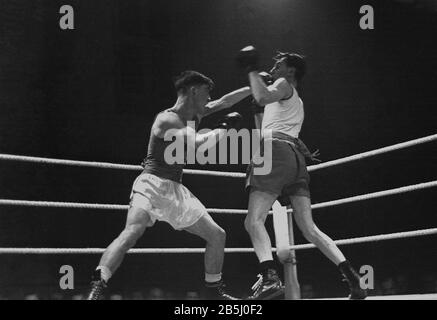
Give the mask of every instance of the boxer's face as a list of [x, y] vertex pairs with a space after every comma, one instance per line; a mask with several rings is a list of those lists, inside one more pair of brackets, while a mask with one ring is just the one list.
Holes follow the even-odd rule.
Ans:
[[210, 89], [208, 85], [200, 85], [193, 87], [193, 97], [195, 105], [195, 110], [197, 114], [203, 115], [205, 111], [205, 107], [207, 103], [211, 100], [210, 95]]
[[276, 60], [276, 62], [273, 67], [270, 71], [269, 73], [271, 74], [274, 81], [282, 77], [287, 78], [288, 75], [289, 77], [289, 73], [291, 68], [288, 67], [285, 61], [286, 58], [281, 58], [283, 59]]

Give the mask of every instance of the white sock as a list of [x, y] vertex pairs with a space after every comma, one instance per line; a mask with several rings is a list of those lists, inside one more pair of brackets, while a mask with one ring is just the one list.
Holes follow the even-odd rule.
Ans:
[[112, 276], [112, 272], [107, 267], [103, 266], [99, 266], [95, 269], [98, 270], [100, 270], [101, 276], [102, 279], [107, 283], [111, 277]]
[[214, 274], [205, 273], [205, 281], [209, 283], [212, 283], [220, 281], [222, 277], [222, 273]]

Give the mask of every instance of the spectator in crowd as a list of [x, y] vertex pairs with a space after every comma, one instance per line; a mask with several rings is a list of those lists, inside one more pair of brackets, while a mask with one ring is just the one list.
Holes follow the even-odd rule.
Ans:
[[50, 294], [50, 296], [49, 300], [64, 300], [64, 296], [60, 293], [59, 292], [55, 292], [55, 293]]
[[406, 275], [401, 273], [401, 274], [396, 275], [395, 280], [396, 292], [401, 295], [410, 293], [409, 290], [409, 283], [408, 279]]
[[185, 296], [185, 300], [200, 300], [200, 297], [198, 292], [194, 291], [188, 291]]
[[301, 285], [301, 298], [304, 299], [311, 299], [315, 297], [314, 290], [313, 291], [313, 286], [310, 284], [305, 284]]
[[131, 300], [145, 300], [145, 298], [143, 294], [143, 292], [139, 291], [134, 291], [132, 294], [130, 301]]
[[396, 286], [395, 280], [391, 277], [389, 277], [384, 280], [381, 285], [382, 293], [382, 295], [397, 295]]
[[421, 289], [422, 293], [437, 293], [437, 275], [431, 274], [427, 274], [421, 279], [422, 281]]
[[165, 299], [168, 300], [179, 300], [176, 296], [174, 292], [168, 291], [166, 292], [165, 293]]
[[151, 288], [147, 297], [148, 300], [165, 300], [165, 296], [164, 291], [160, 288], [154, 287], [156, 288]]

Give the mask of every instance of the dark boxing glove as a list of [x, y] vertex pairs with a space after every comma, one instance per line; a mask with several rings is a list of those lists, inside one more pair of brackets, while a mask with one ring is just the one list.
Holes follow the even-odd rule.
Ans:
[[237, 130], [239, 130], [241, 126], [242, 116], [237, 112], [233, 112], [229, 114], [228, 114], [221, 119], [220, 120], [215, 128], [228, 129], [226, 130], [233, 128]]
[[240, 68], [244, 69], [247, 73], [258, 70], [259, 56], [258, 51], [252, 46], [247, 46], [239, 51], [239, 53], [237, 57], [237, 62]]

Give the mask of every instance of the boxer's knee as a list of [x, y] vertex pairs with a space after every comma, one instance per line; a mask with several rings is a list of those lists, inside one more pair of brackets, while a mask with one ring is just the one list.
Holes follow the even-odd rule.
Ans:
[[308, 241], [313, 243], [317, 241], [318, 239], [319, 234], [318, 236], [317, 228], [313, 225], [314, 226], [309, 226], [305, 227], [302, 231], [302, 233], [304, 236]]
[[250, 233], [250, 231], [252, 227], [252, 222], [249, 216], [248, 215], [245, 219], [244, 224], [245, 230]]
[[209, 242], [214, 244], [224, 246], [224, 245], [226, 241], [226, 234], [225, 230], [218, 226], [212, 231], [211, 236], [209, 240]]
[[120, 246], [127, 250], [133, 247], [141, 236], [142, 236], [147, 225], [143, 224], [133, 224], [125, 227], [125, 228], [119, 237]]
[[321, 237], [321, 233], [317, 226], [312, 222], [304, 222], [299, 225], [299, 226], [304, 237], [310, 242], [314, 243], [318, 241]]
[[246, 230], [249, 234], [261, 227], [265, 226], [264, 225], [265, 219], [264, 221], [263, 217], [259, 216], [248, 215], [245, 219], [244, 224]]

